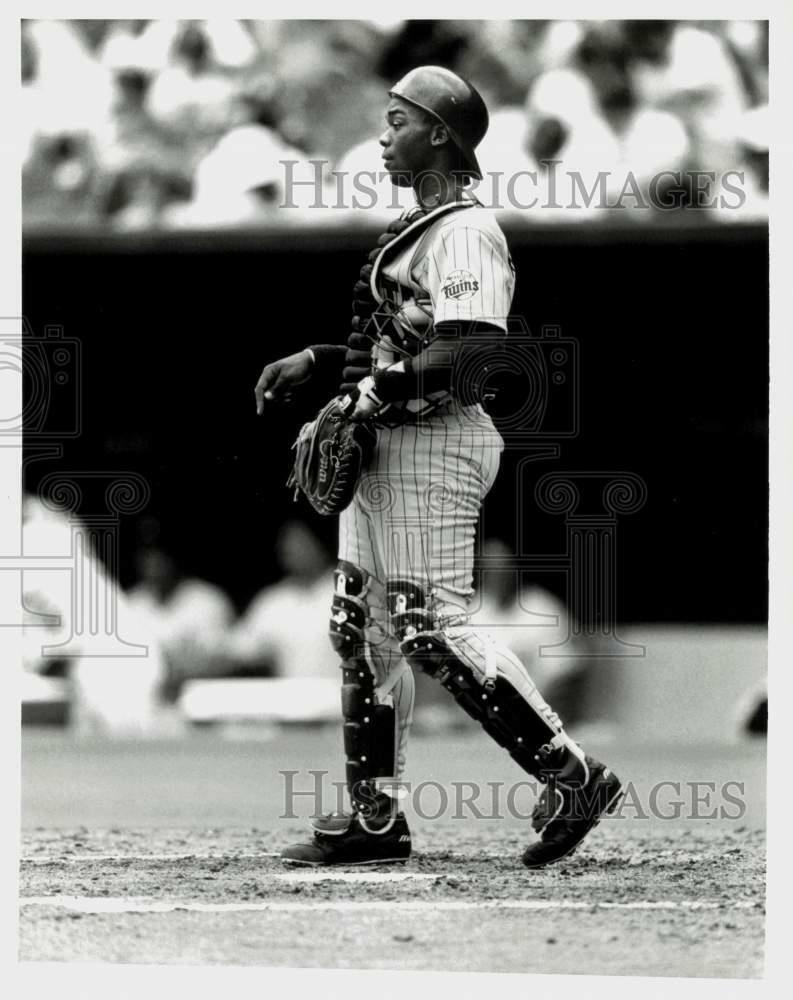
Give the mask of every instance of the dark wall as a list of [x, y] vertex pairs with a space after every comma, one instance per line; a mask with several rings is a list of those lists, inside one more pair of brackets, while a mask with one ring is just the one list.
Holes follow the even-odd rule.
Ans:
[[[332, 546], [335, 526], [293, 503], [284, 486], [294, 434], [332, 385], [305, 391], [296, 406], [275, 408], [264, 421], [255, 417], [252, 388], [264, 363], [307, 344], [345, 338], [350, 288], [373, 234], [286, 234], [126, 239], [30, 236], [25, 240], [23, 267], [25, 315], [35, 336], [54, 323], [81, 343], [82, 433], [66, 442], [63, 460], [33, 462], [26, 470], [31, 489], [52, 469], [138, 470], [153, 487], [148, 513], [161, 520], [164, 543], [175, 550], [189, 569], [224, 584], [240, 604], [274, 576], [273, 541], [283, 519], [297, 514], [310, 520]], [[536, 336], [547, 323], [579, 342], [580, 415], [578, 436], [560, 440], [560, 457], [535, 463], [536, 474], [559, 470], [630, 471], [644, 479], [649, 494], [643, 509], [619, 522], [618, 611], [623, 620], [761, 621], [766, 615], [768, 308], [766, 232], [760, 228], [642, 231], [632, 226], [628, 231], [527, 231], [509, 236], [518, 275], [514, 312], [525, 317]], [[485, 526], [514, 542], [520, 528], [532, 551], [559, 552], [564, 524], [525, 503], [515, 512], [515, 466], [522, 452], [510, 449], [485, 512]], [[139, 524], [123, 524], [122, 580], [129, 581]], [[542, 581], [556, 590], [562, 586], [552, 575]], [[498, 404], [508, 410], [509, 385]]]

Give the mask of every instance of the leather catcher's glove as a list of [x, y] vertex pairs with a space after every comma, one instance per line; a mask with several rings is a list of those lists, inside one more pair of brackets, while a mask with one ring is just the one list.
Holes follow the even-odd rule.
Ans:
[[296, 500], [298, 491], [302, 491], [316, 511], [324, 515], [338, 514], [351, 504], [363, 468], [371, 456], [377, 438], [376, 431], [365, 421], [351, 422], [350, 417], [355, 407], [354, 398], [338, 396], [323, 407], [313, 421], [304, 424], [293, 446], [296, 453], [293, 468], [286, 486], [294, 487]]

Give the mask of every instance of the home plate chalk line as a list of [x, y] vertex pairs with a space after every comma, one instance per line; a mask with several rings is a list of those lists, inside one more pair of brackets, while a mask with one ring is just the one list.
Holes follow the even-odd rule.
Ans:
[[276, 858], [281, 856], [280, 852], [262, 851], [246, 853], [231, 852], [227, 854], [205, 854], [193, 852], [187, 853], [113, 854], [90, 853], [61, 855], [41, 855], [21, 857], [19, 863], [35, 865], [101, 862], [113, 862], [122, 863], [142, 861], [182, 861], [191, 860], [213, 862], [247, 860], [254, 860], [264, 858]]
[[597, 901], [583, 902], [568, 900], [493, 900], [471, 901], [446, 900], [432, 901], [418, 900], [382, 901], [320, 900], [309, 902], [266, 902], [210, 903], [195, 901], [163, 901], [134, 897], [93, 897], [62, 895], [21, 898], [20, 905], [24, 907], [45, 906], [92, 914], [111, 913], [141, 913], [190, 912], [214, 913], [258, 911], [292, 913], [314, 911], [354, 912], [427, 912], [485, 910], [512, 910], [535, 911], [560, 910], [639, 910], [690, 911], [718, 909], [723, 906], [728, 909], [759, 909], [762, 904], [751, 901], [726, 902], [702, 900], [641, 900], [630, 902]]

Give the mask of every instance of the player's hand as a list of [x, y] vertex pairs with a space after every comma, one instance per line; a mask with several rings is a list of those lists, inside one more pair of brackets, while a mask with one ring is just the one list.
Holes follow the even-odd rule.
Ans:
[[365, 420], [381, 408], [383, 403], [376, 390], [375, 379], [370, 375], [368, 375], [357, 384], [356, 390], [351, 395], [355, 402], [355, 406], [350, 416], [351, 420], [356, 422]]
[[314, 362], [310, 353], [307, 349], [297, 353], [278, 360], [267, 365], [263, 370], [255, 387], [256, 408], [257, 416], [262, 414], [264, 407], [264, 401], [283, 400], [288, 400], [288, 393], [291, 388], [309, 380]]

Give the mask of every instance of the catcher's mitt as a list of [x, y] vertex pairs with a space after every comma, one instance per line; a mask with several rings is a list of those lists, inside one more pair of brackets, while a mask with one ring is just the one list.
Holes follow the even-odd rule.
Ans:
[[354, 401], [348, 397], [338, 396], [324, 406], [313, 421], [304, 424], [293, 446], [296, 452], [293, 468], [286, 485], [295, 488], [295, 500], [301, 490], [315, 509], [324, 516], [341, 513], [351, 502], [363, 467], [371, 455], [376, 441], [376, 432], [367, 422], [351, 422], [347, 416], [354, 409]]

